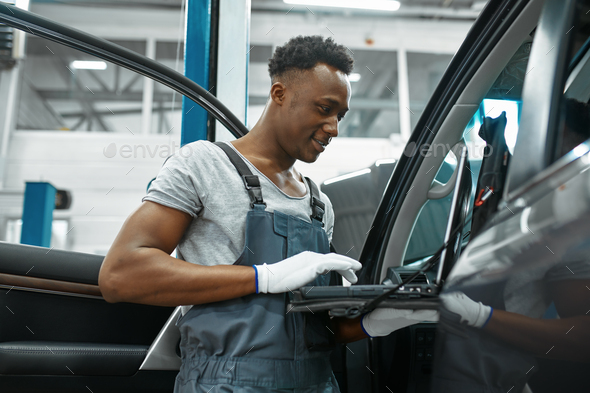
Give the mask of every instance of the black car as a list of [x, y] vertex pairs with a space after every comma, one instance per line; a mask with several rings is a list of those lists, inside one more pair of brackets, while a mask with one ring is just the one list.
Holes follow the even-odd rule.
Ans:
[[[524, 289], [540, 280], [539, 273], [569, 261], [582, 267], [565, 282], [590, 286], [583, 269], [589, 246], [590, 174], [590, 113], [587, 106], [590, 100], [590, 5], [587, 1], [561, 0], [490, 0], [455, 55], [414, 130], [403, 155], [380, 176], [376, 168], [360, 177], [321, 186], [334, 202], [336, 218], [333, 243], [339, 253], [346, 253], [355, 244], [362, 267], [358, 285], [382, 284], [394, 270], [406, 286], [416, 279], [433, 280], [432, 269], [445, 260], [443, 291], [458, 290], [470, 294], [475, 301], [489, 301], [489, 293], [502, 293], [508, 288]], [[174, 325], [179, 309], [131, 304], [109, 304], [102, 299], [97, 283], [102, 256], [5, 243], [0, 243], [0, 299], [4, 312], [0, 329], [0, 384], [2, 392], [171, 391], [180, 362], [177, 352], [178, 332]], [[588, 294], [578, 290], [573, 309], [564, 306], [564, 298], [541, 289], [545, 308], [535, 318], [551, 319], [576, 317], [580, 324], [568, 333], [579, 350], [564, 354], [547, 342], [547, 354], [516, 351], [520, 369], [508, 376], [494, 368], [511, 346], [495, 337], [483, 335], [471, 336], [466, 328], [426, 322], [400, 330], [386, 337], [366, 339], [340, 347], [333, 355], [335, 373], [343, 392], [395, 392], [462, 391], [445, 389], [436, 383], [454, 372], [469, 373], [471, 378], [489, 384], [489, 392], [510, 391], [511, 377], [520, 391], [588, 391], [584, 373], [590, 358], [588, 348]], [[71, 47], [151, 78], [198, 103], [238, 138], [248, 132], [244, 125], [207, 91], [170, 69], [122, 47], [10, 6], [0, 8], [0, 22], [29, 33]], [[365, 188], [371, 196], [364, 209], [354, 210], [356, 191]], [[463, 348], [465, 358], [453, 359], [448, 356], [454, 342], [471, 339]], [[504, 310], [523, 315], [518, 299], [505, 305]], [[450, 197], [460, 189], [462, 196], [453, 208]], [[500, 355], [488, 351], [488, 345], [499, 343]], [[462, 169], [459, 151], [467, 154], [466, 170]], [[476, 133], [485, 141], [485, 147], [476, 142]], [[485, 360], [491, 355], [497, 355], [496, 363]], [[533, 367], [521, 372], [524, 364]]]

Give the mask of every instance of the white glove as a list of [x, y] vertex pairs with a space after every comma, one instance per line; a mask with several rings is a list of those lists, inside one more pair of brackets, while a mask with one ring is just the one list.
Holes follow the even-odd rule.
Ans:
[[352, 283], [357, 283], [357, 278], [354, 272], [362, 268], [361, 263], [351, 258], [336, 253], [322, 254], [309, 251], [305, 251], [274, 264], [253, 265], [256, 270], [257, 288], [257, 293], [281, 293], [297, 289], [312, 281], [318, 276], [333, 270], [337, 272]]
[[411, 310], [382, 308], [378, 308], [364, 315], [361, 320], [361, 325], [365, 333], [371, 337], [385, 336], [399, 329], [425, 321], [438, 321], [440, 313], [436, 310]]
[[440, 294], [440, 298], [443, 302], [443, 306], [449, 311], [453, 313], [458, 314], [461, 318], [460, 322], [476, 328], [480, 328], [484, 327], [491, 317], [493, 310], [490, 306], [484, 305], [480, 302], [476, 302], [471, 299], [462, 292], [452, 292], [448, 293]]

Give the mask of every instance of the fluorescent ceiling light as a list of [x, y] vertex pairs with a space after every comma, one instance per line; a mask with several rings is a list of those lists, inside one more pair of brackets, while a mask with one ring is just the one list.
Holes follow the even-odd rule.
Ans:
[[17, 7], [21, 9], [28, 10], [29, 10], [29, 0], [16, 0], [15, 5]]
[[348, 77], [350, 82], [356, 82], [360, 80], [361, 79], [361, 75], [358, 73], [351, 73]]
[[106, 62], [102, 61], [73, 61], [71, 64], [72, 67], [78, 69], [102, 70], [106, 70], [107, 66]]
[[400, 2], [393, 0], [366, 0], [362, 1], [354, 0], [282, 0], [287, 4], [307, 6], [330, 7], [361, 9], [369, 10], [392, 11], [397, 11], [400, 7]]

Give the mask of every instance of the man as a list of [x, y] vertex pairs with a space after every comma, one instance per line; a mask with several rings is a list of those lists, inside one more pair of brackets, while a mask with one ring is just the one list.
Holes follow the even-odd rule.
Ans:
[[[312, 351], [310, 342], [320, 347], [329, 345], [328, 331], [339, 341], [354, 341], [370, 335], [384, 335], [405, 326], [436, 317], [436, 312], [414, 312], [406, 310], [379, 310], [357, 319], [332, 321], [332, 330], [313, 316], [286, 312], [290, 292], [306, 284], [327, 285], [327, 271], [335, 270], [354, 284], [360, 263], [347, 257], [328, 252], [334, 219], [330, 200], [308, 179], [303, 177], [294, 167], [295, 161], [314, 162], [338, 133], [338, 123], [348, 111], [351, 92], [347, 75], [352, 71], [353, 61], [344, 47], [320, 36], [306, 37], [299, 36], [278, 48], [268, 64], [272, 83], [268, 101], [261, 118], [247, 135], [231, 143], [196, 142], [183, 147], [184, 151], [169, 158], [148, 191], [142, 205], [126, 221], [106, 257], [99, 276], [99, 284], [104, 297], [109, 302], [124, 301], [167, 306], [188, 305], [178, 323], [181, 333], [182, 366], [175, 385], [175, 392], [243, 391], [270, 392], [280, 389], [339, 392], [330, 367], [327, 351]], [[168, 256], [177, 247], [178, 259]]]

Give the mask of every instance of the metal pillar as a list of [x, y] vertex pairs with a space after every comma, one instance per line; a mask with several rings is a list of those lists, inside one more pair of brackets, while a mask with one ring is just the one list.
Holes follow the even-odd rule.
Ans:
[[21, 243], [24, 244], [46, 247], [50, 247], [53, 213], [55, 202], [56, 188], [49, 183], [45, 182], [27, 182], [25, 192], [22, 220]]
[[[154, 87], [154, 80], [145, 76], [144, 79], [142, 111], [141, 134], [151, 134], [152, 111], [153, 107]], [[156, 55], [156, 39], [150, 36], [146, 41], [146, 56], [150, 59], [155, 59]]]
[[8, 157], [9, 146], [10, 140], [10, 136], [15, 127], [17, 115], [18, 89], [20, 83], [19, 80], [21, 65], [17, 64], [10, 70], [1, 71], [0, 74], [0, 189], [5, 187], [6, 168]]
[[402, 47], [397, 50], [398, 80], [398, 94], [399, 104], [400, 126], [400, 133], [404, 143], [408, 141], [412, 131], [410, 115], [411, 117], [412, 113], [410, 107], [410, 102], [407, 59], [406, 49]]
[[[187, 0], [185, 26], [185, 38], [184, 61], [185, 76], [197, 83], [209, 91], [210, 67], [211, 28], [212, 22], [212, 3], [218, 0]], [[188, 98], [183, 97], [182, 114], [181, 146], [197, 140], [207, 139], [208, 123], [208, 114], [205, 110]]]
[[[248, 74], [249, 54], [252, 47], [249, 40], [251, 9], [250, 0], [236, 1], [221, 0], [219, 7], [219, 15], [218, 66], [216, 89], [216, 97], [222, 102], [245, 124], [247, 120], [248, 89]], [[233, 140], [234, 136], [221, 125], [221, 123], [217, 122], [215, 140]]]
[[[11, 134], [15, 128], [18, 113], [17, 108], [18, 99], [21, 81], [21, 74], [23, 66], [22, 60], [25, 55], [25, 44], [27, 35], [23, 30], [13, 29], [13, 48], [12, 57], [18, 61], [12, 68], [8, 70], [0, 71], [0, 189], [5, 188], [6, 168], [7, 164], [10, 139]], [[29, 0], [16, 0], [15, 5], [20, 8], [25, 10], [29, 9]]]

